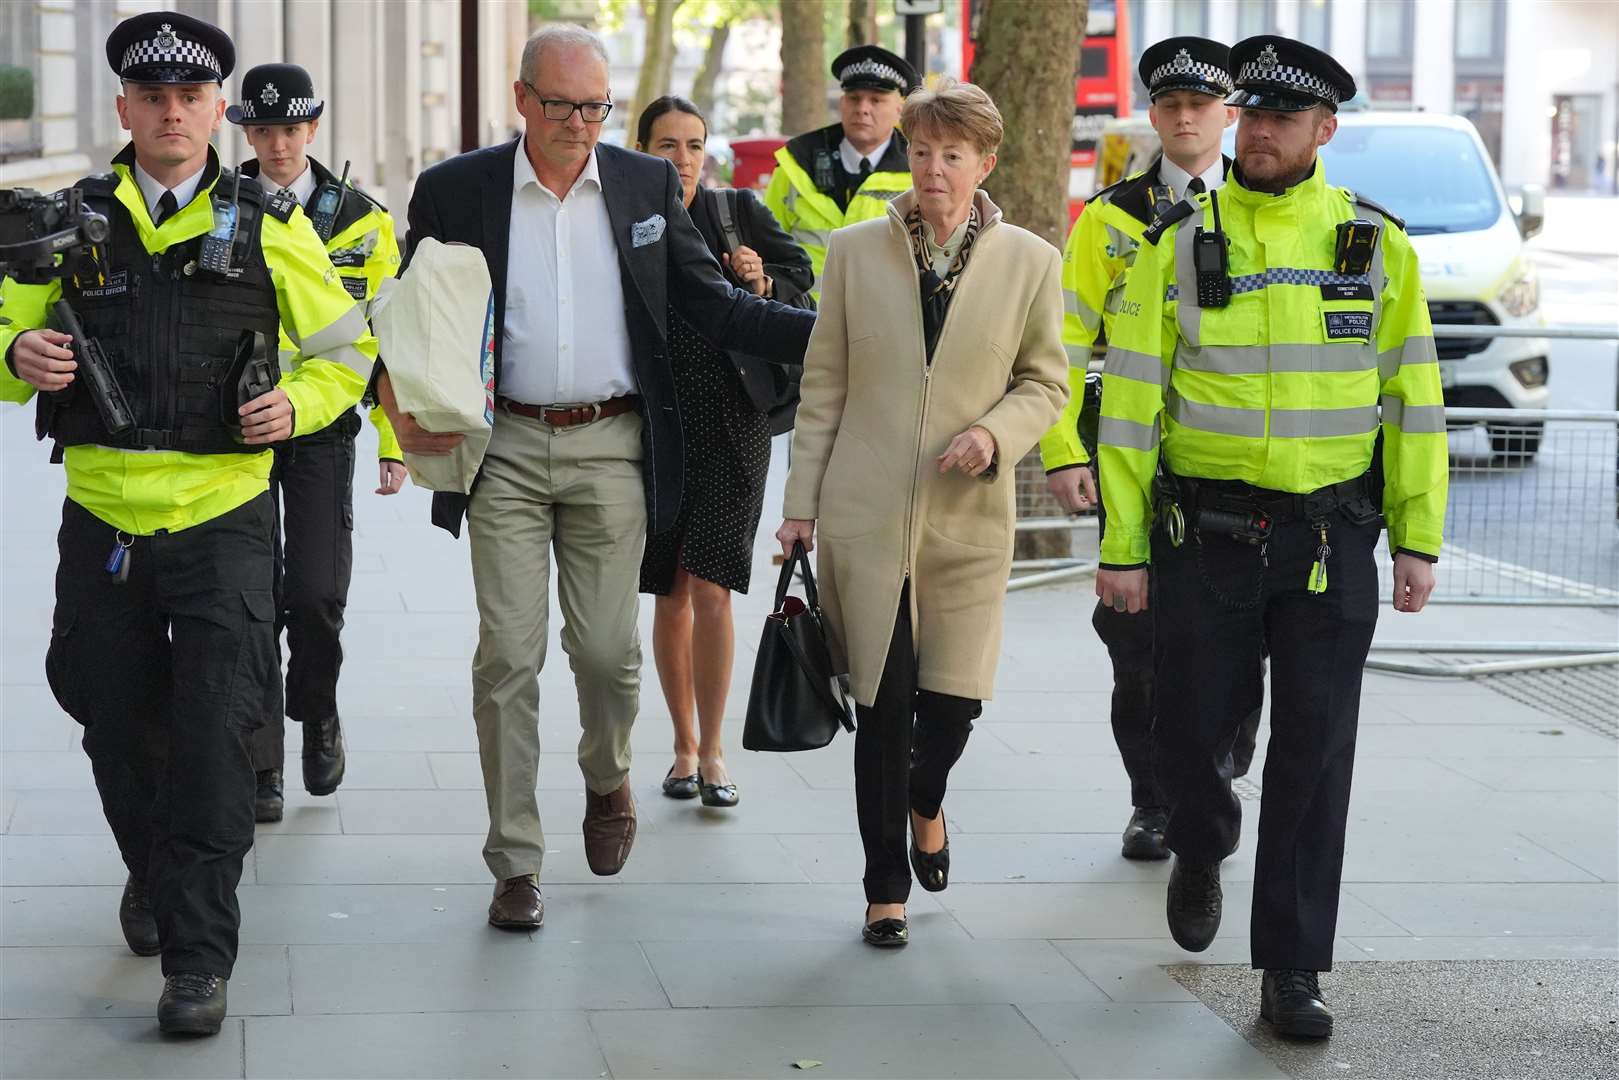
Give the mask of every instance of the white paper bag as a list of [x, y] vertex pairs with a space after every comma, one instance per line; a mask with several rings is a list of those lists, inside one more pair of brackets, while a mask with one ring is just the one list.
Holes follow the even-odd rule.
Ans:
[[468, 492], [478, 471], [491, 434], [494, 410], [494, 305], [490, 276], [481, 250], [428, 238], [421, 240], [403, 277], [384, 281], [371, 306], [371, 322], [398, 406], [431, 433], [463, 433], [467, 438], [448, 456], [403, 455], [411, 478], [419, 486], [436, 491]]

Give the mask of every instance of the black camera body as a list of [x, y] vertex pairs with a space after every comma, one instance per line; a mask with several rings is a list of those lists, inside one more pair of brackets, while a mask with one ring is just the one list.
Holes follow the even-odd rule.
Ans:
[[0, 190], [0, 273], [22, 284], [36, 285], [69, 275], [75, 256], [106, 240], [110, 233], [110, 224], [104, 216], [85, 207], [79, 190], [70, 188], [50, 194], [24, 188]]

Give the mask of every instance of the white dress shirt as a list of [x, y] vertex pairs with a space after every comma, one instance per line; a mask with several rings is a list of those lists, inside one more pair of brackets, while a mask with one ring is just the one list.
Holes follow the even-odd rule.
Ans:
[[288, 185], [279, 185], [260, 169], [259, 182], [270, 194], [285, 190], [289, 190], [300, 206], [309, 209], [309, 203], [318, 185], [313, 169], [306, 163], [303, 172]]
[[506, 296], [500, 394], [533, 405], [593, 403], [636, 392], [618, 253], [594, 154], [563, 200], [539, 183], [523, 142], [515, 155], [512, 208], [508, 241]]
[[[1184, 197], [1192, 177], [1190, 173], [1173, 162], [1166, 155], [1162, 160], [1159, 171], [1159, 178], [1171, 189], [1173, 198], [1178, 200]], [[1223, 183], [1225, 175], [1225, 166], [1223, 158], [1217, 156], [1214, 163], [1199, 176], [1204, 181], [1204, 189], [1210, 191], [1218, 189]]]
[[870, 162], [872, 171], [876, 171], [878, 165], [892, 142], [892, 134], [870, 153], [863, 156], [846, 137], [841, 140], [839, 150], [843, 166], [852, 175], [858, 175], [860, 171], [860, 164], [863, 159]]
[[167, 188], [145, 171], [137, 161], [133, 169], [134, 177], [145, 201], [150, 216], [155, 223], [158, 212], [158, 204], [165, 191], [172, 191], [177, 204], [177, 210], [185, 208], [194, 197], [200, 184], [206, 165], [200, 166], [195, 174], [171, 188]]

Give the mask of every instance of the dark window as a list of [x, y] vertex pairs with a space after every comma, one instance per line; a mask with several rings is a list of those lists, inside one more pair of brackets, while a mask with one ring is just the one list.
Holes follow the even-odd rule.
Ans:
[[1079, 74], [1081, 78], [1104, 78], [1110, 74], [1109, 48], [1104, 46], [1086, 45], [1081, 50]]

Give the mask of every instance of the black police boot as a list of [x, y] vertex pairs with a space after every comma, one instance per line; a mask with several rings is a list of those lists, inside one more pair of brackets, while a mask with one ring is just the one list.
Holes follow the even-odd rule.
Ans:
[[1122, 854], [1124, 858], [1135, 860], [1164, 860], [1171, 854], [1165, 843], [1164, 834], [1167, 827], [1168, 811], [1161, 807], [1137, 807], [1134, 811], [1122, 836]]
[[158, 1007], [158, 1018], [161, 1031], [166, 1034], [191, 1035], [213, 1035], [219, 1031], [226, 1013], [227, 999], [227, 980], [215, 975], [193, 972], [183, 972], [167, 976]]
[[1201, 865], [1189, 863], [1178, 857], [1174, 861], [1168, 886], [1166, 908], [1167, 920], [1174, 940], [1184, 949], [1194, 952], [1204, 951], [1213, 941], [1220, 925], [1222, 910], [1222, 894], [1219, 863]]
[[1297, 969], [1269, 969], [1264, 971], [1262, 982], [1261, 1019], [1270, 1022], [1278, 1034], [1297, 1038], [1322, 1039], [1332, 1036], [1333, 1015], [1321, 996], [1317, 972]]
[[284, 809], [283, 783], [282, 772], [278, 769], [269, 769], [256, 772], [255, 821], [259, 823], [279, 822], [283, 819]]
[[155, 917], [146, 888], [130, 874], [123, 891], [119, 911], [120, 925], [128, 947], [135, 955], [144, 957], [157, 955], [161, 950]]
[[344, 777], [346, 759], [338, 717], [334, 716], [320, 721], [303, 721], [302, 764], [305, 788], [311, 795], [322, 796], [333, 794]]

